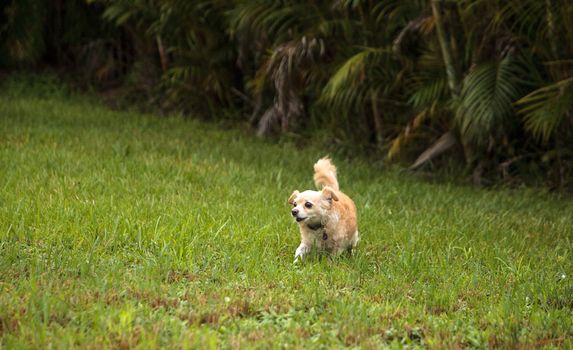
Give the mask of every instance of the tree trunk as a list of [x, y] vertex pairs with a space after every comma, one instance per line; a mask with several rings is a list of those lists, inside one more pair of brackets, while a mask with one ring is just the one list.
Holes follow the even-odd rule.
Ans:
[[453, 132], [446, 132], [431, 146], [420, 155], [416, 160], [413, 165], [410, 166], [409, 170], [414, 170], [443, 153], [451, 148], [457, 144], [456, 139], [452, 133]]
[[376, 94], [372, 93], [371, 99], [372, 109], [373, 118], [375, 130], [376, 143], [377, 145], [381, 145], [383, 141], [382, 130], [382, 119], [379, 112], [377, 99], [376, 98]]
[[[461, 83], [455, 66], [453, 61], [452, 46], [448, 38], [442, 16], [440, 0], [431, 0], [432, 13], [434, 17], [438, 42], [440, 46], [448, 81], [448, 86], [454, 99], [458, 97], [461, 89]], [[421, 154], [409, 169], [414, 170], [451, 148], [457, 144], [457, 134], [452, 125], [449, 130], [444, 133], [436, 142]], [[462, 139], [460, 142], [464, 150], [466, 162], [471, 163], [473, 158], [473, 151], [471, 146]]]
[[169, 59], [165, 50], [162, 39], [160, 35], [156, 35], [156, 41], [162, 69], [163, 72], [166, 72], [169, 66]]
[[545, 0], [546, 10], [546, 18], [548, 31], [549, 41], [550, 46], [552, 55], [553, 55], [552, 59], [558, 59], [559, 55], [557, 45], [555, 29], [555, 16], [553, 12], [553, 4], [551, 0]]
[[460, 89], [460, 84], [454, 63], [453, 62], [452, 51], [451, 46], [447, 38], [445, 29], [441, 13], [441, 7], [438, 0], [432, 0], [431, 3], [432, 11], [436, 24], [436, 30], [440, 47], [442, 54], [448, 80], [448, 85], [453, 95], [458, 96]]

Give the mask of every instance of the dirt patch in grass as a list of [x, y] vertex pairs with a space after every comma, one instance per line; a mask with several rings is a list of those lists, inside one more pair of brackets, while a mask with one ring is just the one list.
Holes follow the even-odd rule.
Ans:
[[420, 344], [423, 344], [424, 340], [426, 336], [426, 332], [422, 326], [412, 326], [408, 324], [404, 324], [401, 329], [397, 329], [392, 327], [382, 332], [382, 339], [386, 342], [390, 343], [396, 340], [402, 342], [404, 339], [408, 339], [412, 342]]
[[216, 325], [219, 323], [220, 317], [219, 313], [215, 312], [206, 312], [202, 313], [189, 312], [185, 313], [181, 313], [176, 316], [182, 321], [186, 321], [190, 324], [199, 325]]
[[121, 336], [117, 335], [112, 337], [111, 336], [112, 348], [122, 350], [128, 350], [136, 347], [140, 340], [142, 331], [140, 327], [136, 327], [131, 334]]
[[536, 348], [543, 347], [552, 346], [561, 347], [561, 346], [566, 340], [571, 339], [570, 337], [560, 336], [561, 337], [553, 338], [546, 338], [539, 340], [536, 344]]
[[257, 313], [252, 308], [250, 303], [244, 300], [238, 300], [231, 303], [226, 307], [211, 311], [205, 312], [195, 312], [181, 313], [177, 316], [182, 320], [188, 321], [191, 324], [202, 325], [207, 324], [212, 325], [216, 325], [227, 319], [239, 319], [253, 316]]
[[197, 280], [197, 276], [194, 275], [187, 271], [169, 271], [165, 280], [168, 283], [172, 284], [184, 281], [185, 282], [193, 282]]
[[14, 312], [9, 313], [11, 314], [0, 316], [0, 336], [4, 335], [5, 334], [17, 334], [20, 328], [20, 322], [18, 317], [16, 313]]
[[227, 308], [228, 313], [234, 318], [239, 318], [252, 316], [254, 314], [252, 309], [250, 303], [244, 300], [239, 300], [230, 304]]

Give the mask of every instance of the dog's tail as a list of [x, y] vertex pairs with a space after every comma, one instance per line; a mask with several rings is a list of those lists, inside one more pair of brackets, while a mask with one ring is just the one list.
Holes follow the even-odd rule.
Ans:
[[331, 162], [328, 157], [324, 157], [316, 162], [314, 165], [314, 181], [317, 188], [321, 189], [326, 186], [328, 186], [335, 190], [339, 190], [339, 185], [336, 176], [337, 169]]

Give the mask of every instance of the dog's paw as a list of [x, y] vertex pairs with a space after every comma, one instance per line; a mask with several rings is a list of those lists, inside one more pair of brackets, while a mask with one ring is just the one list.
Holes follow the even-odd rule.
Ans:
[[303, 256], [310, 251], [310, 248], [302, 244], [297, 248], [297, 249], [295, 253], [294, 263], [296, 263], [300, 260], [302, 260]]
[[304, 256], [302, 255], [299, 255], [295, 256], [295, 257], [293, 261], [293, 265], [294, 264], [302, 263]]

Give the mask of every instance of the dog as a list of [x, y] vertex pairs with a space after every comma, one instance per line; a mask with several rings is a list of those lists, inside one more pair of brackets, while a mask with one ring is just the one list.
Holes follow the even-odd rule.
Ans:
[[359, 234], [357, 224], [357, 216], [356, 207], [352, 199], [339, 190], [339, 184], [337, 178], [337, 170], [328, 157], [324, 157], [314, 164], [314, 182], [319, 191], [308, 190], [303, 192], [295, 190], [288, 200], [288, 204], [292, 206], [291, 215], [299, 226], [301, 237], [301, 242], [295, 253], [295, 263], [311, 250], [314, 245], [320, 250], [325, 251], [333, 255], [337, 255], [346, 250], [351, 252], [356, 246], [359, 240]]

